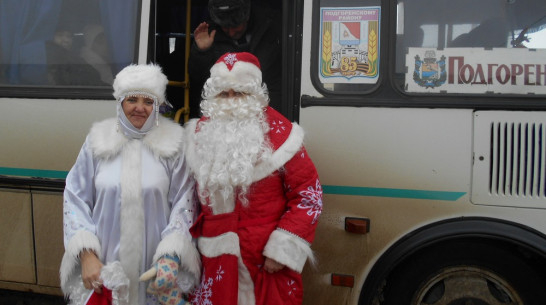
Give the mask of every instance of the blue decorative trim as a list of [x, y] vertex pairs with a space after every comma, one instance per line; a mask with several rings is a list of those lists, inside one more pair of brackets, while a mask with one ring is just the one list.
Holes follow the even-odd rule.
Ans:
[[423, 190], [401, 189], [384, 188], [362, 187], [343, 186], [323, 185], [323, 192], [327, 194], [361, 196], [390, 197], [395, 198], [422, 199], [433, 200], [456, 201], [467, 193], [465, 192], [459, 192], [437, 191]]
[[0, 167], [0, 175], [13, 176], [29, 178], [45, 178], [62, 179], [66, 179], [68, 172], [66, 171], [47, 170], [33, 169], [18, 168]]

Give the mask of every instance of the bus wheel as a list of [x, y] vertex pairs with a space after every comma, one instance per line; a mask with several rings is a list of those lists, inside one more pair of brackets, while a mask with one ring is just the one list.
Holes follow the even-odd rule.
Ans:
[[429, 280], [424, 282], [424, 284], [415, 295], [413, 304], [492, 304], [504, 304], [523, 305], [521, 298], [515, 289], [496, 274], [480, 268], [463, 266], [455, 266], [438, 271], [437, 275]]
[[384, 305], [398, 305], [402, 304], [417, 305], [463, 305], [467, 304], [480, 305], [535, 305], [542, 304], [546, 298], [546, 294], [543, 287], [546, 283], [541, 269], [531, 265], [532, 255], [524, 258], [526, 254], [519, 252], [515, 247], [511, 250], [491, 243], [467, 242], [453, 243], [421, 251], [393, 271], [388, 279], [383, 293]]

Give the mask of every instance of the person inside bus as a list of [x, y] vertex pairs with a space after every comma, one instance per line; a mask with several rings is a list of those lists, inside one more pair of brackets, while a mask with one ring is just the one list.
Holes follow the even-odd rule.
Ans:
[[248, 52], [224, 54], [211, 68], [210, 77], [205, 84], [201, 106], [203, 118], [190, 120], [185, 126], [187, 160], [196, 181], [202, 212], [192, 230], [202, 256], [203, 270], [200, 287], [192, 294], [191, 300], [193, 305], [212, 304], [255, 304], [259, 305], [302, 304], [303, 291], [301, 273], [307, 259], [314, 260], [311, 246], [322, 207], [322, 189], [315, 167], [303, 145], [303, 130], [298, 124], [292, 123], [277, 111], [268, 106], [267, 86], [262, 81], [259, 59]]
[[194, 31], [194, 41], [190, 49], [189, 62], [191, 117], [199, 116], [199, 104], [202, 88], [209, 75], [209, 70], [218, 58], [226, 52], [249, 52], [258, 57], [262, 66], [264, 81], [268, 84], [270, 100], [270, 106], [280, 111], [281, 101], [281, 78], [282, 66], [281, 43], [282, 25], [280, 17], [280, 12], [269, 7], [261, 6], [249, 0], [209, 0], [208, 9], [211, 20], [200, 23]]
[[46, 51], [48, 78], [49, 84], [56, 85], [111, 85], [109, 84], [103, 84], [97, 71], [83, 60], [78, 53], [74, 50], [73, 33], [68, 27], [61, 25], [55, 32], [53, 39], [46, 42]]
[[494, 17], [486, 20], [469, 32], [460, 35], [453, 40], [449, 45], [449, 47], [472, 47], [495, 48], [506, 48], [508, 43], [508, 24], [505, 18], [501, 17]]
[[100, 79], [104, 84], [111, 85], [113, 81], [113, 73], [110, 64], [112, 61], [108, 42], [102, 25], [94, 24], [90, 24], [84, 27], [83, 34], [84, 44], [80, 51], [80, 55], [89, 65], [93, 67], [100, 76]]
[[[86, 299], [117, 298], [132, 304], [171, 304], [169, 298], [174, 298], [177, 304], [183, 304], [182, 293], [190, 291], [198, 281], [200, 274], [200, 259], [189, 232], [198, 208], [194, 195], [194, 181], [189, 172], [183, 153], [183, 130], [181, 126], [158, 114], [158, 106], [165, 101], [166, 77], [158, 65], [129, 65], [118, 73], [113, 84], [113, 94], [117, 102], [117, 117], [112, 118], [93, 124], [74, 165], [67, 176], [64, 197], [63, 215], [65, 252], [62, 260], [60, 272], [62, 290], [70, 299], [70, 304], [98, 304], [85, 302]], [[139, 282], [139, 275], [151, 267], [158, 272], [152, 283]]]

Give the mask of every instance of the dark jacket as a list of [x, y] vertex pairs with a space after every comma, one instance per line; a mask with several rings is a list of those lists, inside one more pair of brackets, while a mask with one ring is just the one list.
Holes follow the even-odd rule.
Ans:
[[190, 92], [190, 99], [191, 117], [196, 117], [200, 115], [198, 111], [202, 89], [205, 82], [210, 75], [210, 69], [220, 56], [228, 52], [249, 52], [255, 55], [259, 59], [261, 67], [263, 80], [266, 84], [268, 88], [271, 102], [270, 105], [280, 111], [281, 75], [282, 68], [281, 43], [282, 26], [279, 12], [264, 9], [253, 4], [249, 21], [247, 32], [251, 34], [251, 40], [245, 44], [238, 45], [222, 31], [220, 27], [211, 24], [213, 29], [217, 29], [213, 45], [207, 51], [199, 51], [194, 42], [191, 48], [189, 60]]

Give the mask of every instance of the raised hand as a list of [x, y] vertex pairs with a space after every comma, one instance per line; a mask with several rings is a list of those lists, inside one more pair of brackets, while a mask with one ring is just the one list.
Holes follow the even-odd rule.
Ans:
[[212, 45], [214, 41], [215, 33], [216, 35], [216, 30], [212, 30], [209, 34], [209, 24], [205, 22], [201, 22], [195, 30], [194, 33], [194, 39], [197, 46], [199, 50], [204, 51], [208, 50]]

